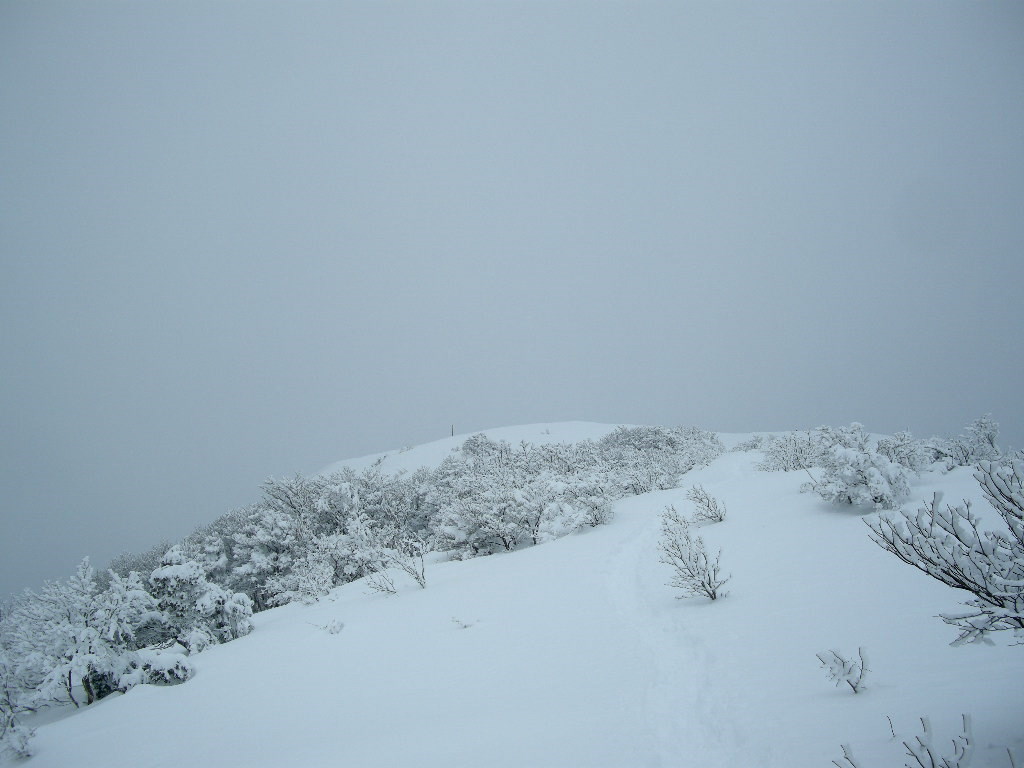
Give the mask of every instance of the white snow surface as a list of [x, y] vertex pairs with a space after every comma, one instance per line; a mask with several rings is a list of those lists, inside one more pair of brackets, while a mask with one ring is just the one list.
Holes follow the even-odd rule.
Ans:
[[[957, 632], [935, 616], [956, 609], [963, 596], [898, 561], [869, 540], [863, 509], [839, 508], [798, 490], [806, 474], [756, 472], [759, 453], [725, 453], [709, 466], [684, 475], [682, 488], [621, 500], [611, 524], [529, 549], [462, 562], [430, 564], [426, 590], [400, 580], [398, 597], [370, 593], [361, 581], [339, 587], [315, 606], [293, 604], [258, 614], [253, 634], [194, 656], [195, 679], [174, 687], [141, 686], [38, 729], [33, 768], [151, 768], [216, 765], [279, 768], [295, 766], [425, 767], [665, 766], [806, 768], [831, 765], [845, 742], [863, 768], [903, 765], [902, 741], [920, 733], [918, 718], [928, 715], [941, 744], [959, 734], [961, 712], [972, 714], [977, 750], [972, 768], [1008, 765], [1006, 746], [1024, 758], [1024, 649], [998, 637], [994, 646], [950, 647]], [[668, 568], [658, 562], [659, 515], [667, 503], [689, 509], [685, 491], [699, 483], [728, 506], [727, 520], [697, 531], [733, 577], [722, 600], [675, 599]], [[859, 695], [831, 684], [814, 654], [830, 649], [854, 655], [860, 645], [868, 654], [870, 671]], [[916, 501], [942, 489], [947, 500], [974, 499], [979, 511], [986, 506], [969, 469], [923, 475], [913, 488]], [[492, 439], [565, 440], [600, 437], [613, 426], [570, 423], [487, 431]], [[385, 456], [390, 470], [435, 464], [462, 440], [457, 437]], [[722, 436], [728, 446], [745, 436]]]

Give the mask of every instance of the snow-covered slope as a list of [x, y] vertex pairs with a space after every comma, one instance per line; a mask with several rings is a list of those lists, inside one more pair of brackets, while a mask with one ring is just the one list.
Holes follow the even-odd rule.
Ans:
[[[39, 728], [32, 766], [39, 768], [144, 768], [217, 765], [278, 768], [294, 766], [510, 766], [657, 766], [806, 768], [829, 765], [847, 742], [863, 768], [903, 765], [901, 741], [920, 732], [918, 718], [927, 715], [942, 742], [959, 733], [960, 713], [972, 713], [978, 750], [973, 767], [1007, 766], [1006, 745], [1024, 756], [1024, 650], [998, 638], [996, 646], [949, 647], [956, 632], [935, 617], [955, 607], [961, 596], [913, 570], [870, 542], [861, 515], [798, 492], [804, 473], [765, 473], [754, 470], [759, 453], [726, 453], [710, 466], [684, 476], [684, 488], [620, 500], [612, 524], [519, 552], [429, 566], [427, 589], [401, 582], [398, 597], [369, 594], [361, 581], [342, 586], [313, 607], [293, 604], [259, 614], [253, 634], [193, 657], [198, 675], [183, 686], [143, 686], [100, 702], [79, 714]], [[658, 562], [659, 513], [669, 502], [687, 509], [686, 488], [699, 483], [728, 505], [727, 520], [699, 531], [733, 577], [723, 600], [675, 600], [667, 567]], [[861, 645], [871, 660], [866, 690], [858, 695], [832, 687], [814, 655], [829, 648], [854, 654]], [[488, 432], [492, 438], [573, 440], [601, 435], [602, 425], [540, 425]], [[937, 489], [985, 504], [968, 469], [926, 475], [913, 490], [921, 500]], [[387, 462], [433, 465], [460, 441], [458, 437], [388, 456]]]

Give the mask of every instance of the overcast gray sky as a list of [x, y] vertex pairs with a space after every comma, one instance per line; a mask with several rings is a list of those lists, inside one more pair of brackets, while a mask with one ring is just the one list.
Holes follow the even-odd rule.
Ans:
[[0, 5], [0, 594], [68, 575], [84, 554], [101, 566], [120, 550], [146, 548], [257, 498], [259, 481], [359, 455], [493, 426], [555, 420], [690, 424], [730, 432], [863, 422], [873, 431], [951, 434], [989, 410], [1002, 425], [1004, 441], [1024, 447], [1021, 397], [1024, 258], [1024, 3], [239, 2], [5, 2]]

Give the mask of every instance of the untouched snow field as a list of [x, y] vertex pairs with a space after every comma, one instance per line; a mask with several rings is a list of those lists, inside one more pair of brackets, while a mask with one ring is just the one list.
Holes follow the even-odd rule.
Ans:
[[[995, 646], [949, 647], [957, 632], [935, 616], [956, 608], [963, 596], [903, 564], [870, 541], [861, 510], [835, 507], [798, 490], [807, 474], [756, 472], [760, 453], [726, 453], [709, 466], [684, 475], [682, 488], [620, 500], [613, 523], [530, 549], [462, 562], [436, 562], [428, 567], [426, 589], [400, 581], [398, 597], [369, 593], [362, 581], [344, 585], [314, 606], [294, 604], [258, 614], [253, 634], [195, 656], [196, 678], [175, 687], [142, 686], [38, 729], [32, 768], [149, 768], [195, 766], [513, 767], [636, 766], [811, 768], [830, 765], [846, 742], [862, 768], [903, 766], [902, 741], [920, 734], [919, 716], [930, 716], [938, 742], [945, 744], [960, 732], [960, 713], [972, 714], [977, 748], [972, 768], [1008, 767], [1007, 746], [1024, 762], [1024, 650], [997, 636]], [[668, 503], [690, 512], [686, 490], [699, 483], [728, 506], [727, 520], [698, 531], [732, 577], [723, 600], [675, 599], [668, 567], [658, 563], [659, 514]], [[869, 656], [866, 690], [856, 695], [829, 682], [814, 654], [830, 649], [855, 655], [860, 645]], [[978, 512], [988, 510], [970, 470], [925, 475], [916, 483], [911, 508], [941, 489], [949, 500], [974, 499]], [[489, 431], [492, 439], [568, 441], [603, 435], [611, 426], [573, 423]], [[381, 467], [392, 470], [436, 463], [464, 439], [459, 437], [388, 455]], [[724, 436], [727, 446], [746, 436]]]

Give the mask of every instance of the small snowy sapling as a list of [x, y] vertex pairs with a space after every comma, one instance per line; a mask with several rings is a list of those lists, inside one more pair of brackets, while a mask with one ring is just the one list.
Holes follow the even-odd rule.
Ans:
[[859, 693], [864, 687], [864, 677], [868, 671], [866, 654], [862, 648], [858, 648], [858, 659], [849, 659], [834, 650], [816, 654], [818, 659], [826, 670], [828, 677], [835, 682], [838, 687], [845, 682], [851, 689], [854, 694]]
[[672, 505], [663, 511], [661, 523], [662, 532], [659, 542], [660, 562], [673, 567], [674, 574], [668, 585], [682, 590], [683, 594], [677, 597], [705, 596], [713, 601], [728, 594], [720, 589], [731, 577], [721, 575], [720, 562], [720, 552], [712, 558], [707, 554], [703, 540], [699, 537], [693, 538], [689, 531], [689, 523]]
[[726, 509], [725, 505], [705, 490], [700, 484], [691, 488], [687, 493], [687, 499], [695, 505], [694, 522], [705, 522], [712, 523], [725, 521]]

